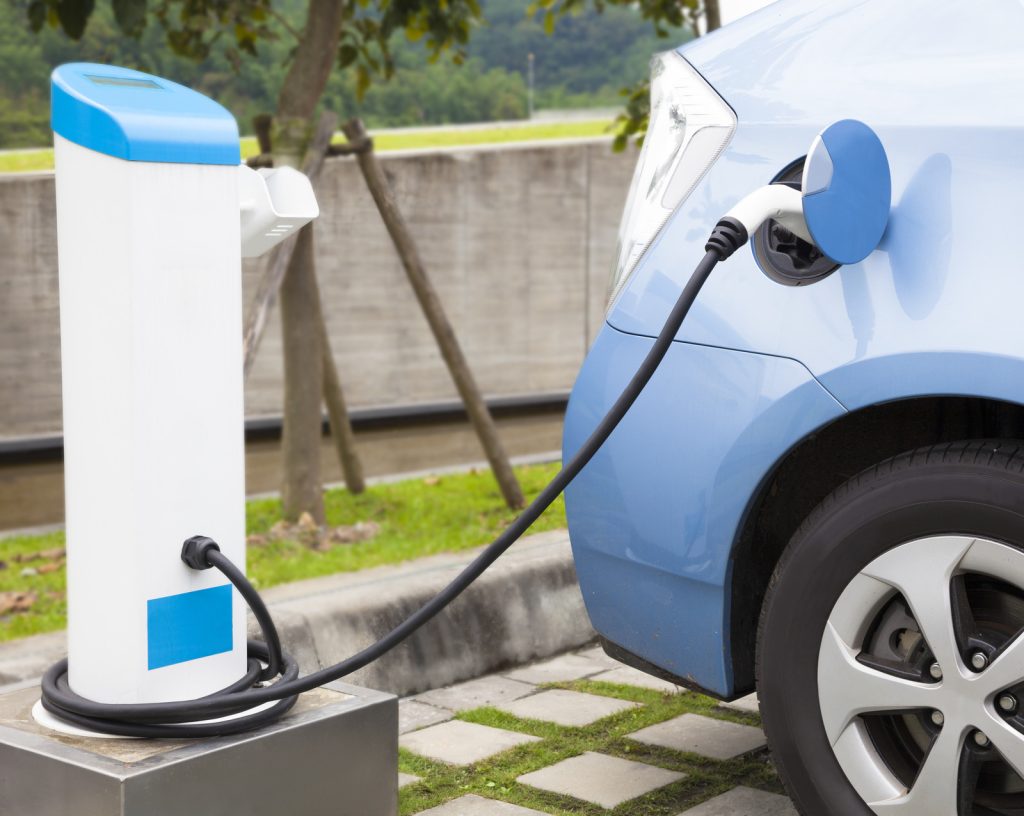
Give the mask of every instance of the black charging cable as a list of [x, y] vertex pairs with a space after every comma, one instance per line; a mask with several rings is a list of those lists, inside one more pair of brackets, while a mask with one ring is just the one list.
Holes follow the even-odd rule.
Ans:
[[248, 641], [248, 669], [244, 676], [227, 688], [195, 700], [156, 703], [110, 704], [92, 701], [73, 693], [68, 683], [66, 658], [50, 668], [42, 678], [42, 705], [55, 716], [89, 730], [122, 736], [186, 738], [227, 735], [246, 731], [274, 721], [294, 706], [298, 695], [349, 675], [393, 649], [449, 605], [515, 542], [519, 539], [592, 459], [642, 392], [668, 351], [694, 301], [715, 266], [748, 240], [747, 230], [737, 219], [725, 218], [717, 224], [705, 247], [706, 253], [692, 273], [649, 352], [617, 400], [576, 453], [522, 513], [441, 592], [372, 645], [341, 662], [299, 678], [297, 662], [283, 651], [269, 612], [252, 585], [211, 539], [199, 536], [186, 540], [181, 559], [195, 569], [216, 568], [236, 587], [256, 617], [265, 639]]

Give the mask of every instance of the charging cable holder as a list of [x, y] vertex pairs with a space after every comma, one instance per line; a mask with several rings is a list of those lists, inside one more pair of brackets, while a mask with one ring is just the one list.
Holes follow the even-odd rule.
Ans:
[[255, 170], [243, 164], [238, 166], [242, 257], [251, 258], [263, 255], [281, 241], [318, 216], [319, 208], [309, 179], [302, 173], [290, 167]]

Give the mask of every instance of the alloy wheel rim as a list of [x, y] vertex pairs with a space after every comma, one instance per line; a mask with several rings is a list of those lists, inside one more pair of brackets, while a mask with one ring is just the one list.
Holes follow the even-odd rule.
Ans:
[[[1001, 816], [1024, 812], [1024, 637], [1024, 552], [994, 540], [961, 535], [923, 537], [891, 548], [858, 573], [838, 599], [824, 628], [818, 656], [819, 707], [827, 739], [844, 774], [871, 811], [878, 816]], [[982, 612], [979, 599], [988, 599]]]

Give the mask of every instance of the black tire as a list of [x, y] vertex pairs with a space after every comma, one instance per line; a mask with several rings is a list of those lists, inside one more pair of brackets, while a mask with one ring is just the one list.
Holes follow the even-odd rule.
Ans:
[[757, 677], [763, 721], [774, 761], [793, 802], [803, 816], [873, 816], [871, 811], [848, 782], [831, 749], [822, 724], [818, 698], [817, 665], [822, 633], [836, 600], [856, 574], [885, 551], [901, 543], [930, 535], [953, 533], [982, 536], [1024, 549], [1024, 444], [1016, 441], [963, 441], [915, 450], [889, 459], [849, 480], [824, 500], [795, 533], [774, 572], [763, 605], [758, 634]]

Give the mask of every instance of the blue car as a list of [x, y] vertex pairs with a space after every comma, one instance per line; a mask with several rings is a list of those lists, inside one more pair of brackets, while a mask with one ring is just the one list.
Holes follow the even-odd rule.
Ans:
[[771, 183], [799, 186], [814, 135], [837, 120], [861, 119], [879, 134], [891, 166], [891, 213], [881, 245], [862, 262], [842, 265], [777, 221], [768, 221], [705, 284], [657, 373], [611, 437], [567, 492], [569, 524], [579, 579], [589, 614], [609, 653], [641, 669], [728, 701], [757, 691], [773, 757], [797, 808], [806, 816], [1007, 816], [1024, 813], [1024, 441], [1024, 270], [1015, 218], [1024, 203], [1024, 2], [1008, 0], [969, 4], [915, 0], [785, 0], [654, 60], [651, 121], [623, 218], [606, 322], [589, 353], [570, 399], [563, 444], [566, 459], [582, 445], [649, 351], [719, 218], [752, 190]]

